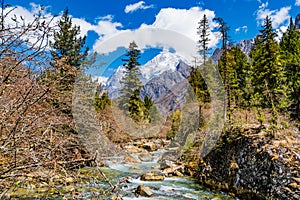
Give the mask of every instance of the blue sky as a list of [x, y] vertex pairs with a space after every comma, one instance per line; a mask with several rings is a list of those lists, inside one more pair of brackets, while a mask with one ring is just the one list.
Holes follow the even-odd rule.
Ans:
[[[14, 5], [18, 5], [31, 10], [33, 4], [47, 6], [47, 11], [53, 14], [58, 14], [68, 6], [71, 15], [75, 18], [80, 18], [92, 24], [96, 25], [99, 20], [104, 19], [109, 16], [113, 17], [110, 22], [119, 23], [123, 26], [117, 29], [138, 29], [143, 23], [149, 25], [154, 23], [157, 15], [161, 12], [162, 9], [171, 8], [179, 10], [187, 10], [187, 12], [194, 7], [200, 7], [202, 10], [207, 9], [213, 11], [216, 17], [222, 17], [231, 29], [231, 35], [233, 42], [242, 39], [252, 38], [257, 32], [260, 27], [258, 25], [258, 12], [262, 10], [262, 4], [267, 5], [261, 15], [268, 12], [278, 19], [288, 16], [295, 17], [296, 13], [300, 13], [300, 0], [283, 0], [285, 1], [275, 0], [266, 1], [260, 0], [197, 0], [195, 1], [191, 0], [187, 1], [177, 0], [146, 0], [142, 1], [136, 0], [111, 0], [107, 1], [101, 0], [21, 0], [6, 0], [7, 3]], [[125, 7], [137, 3], [136, 11], [132, 8], [131, 12], [125, 12]], [[284, 8], [289, 8], [287, 14], [279, 13], [276, 17], [276, 12], [277, 12]], [[280, 25], [286, 25], [287, 21], [283, 21]], [[247, 26], [247, 33], [246, 30], [241, 28]], [[240, 28], [239, 32], [234, 31], [239, 28]], [[95, 38], [96, 36], [91, 34], [91, 37]]]
[[[92, 50], [106, 54], [118, 50], [120, 51], [119, 55], [129, 43], [133, 36], [137, 38], [138, 45], [143, 49], [149, 46], [156, 47], [173, 47], [174, 44], [170, 41], [166, 44], [162, 42], [168, 36], [161, 36], [164, 32], [158, 32], [156, 36], [150, 35], [147, 37], [153, 37], [153, 40], [140, 35], [145, 33], [139, 31], [145, 28], [169, 30], [175, 33], [174, 40], [179, 40], [177, 33], [182, 35], [196, 42], [198, 38], [196, 33], [198, 24], [204, 13], [208, 16], [212, 32], [210, 36], [211, 41], [210, 44], [213, 48], [217, 46], [219, 42], [219, 35], [215, 30], [216, 24], [211, 21], [215, 17], [222, 17], [230, 28], [230, 37], [232, 42], [236, 42], [240, 40], [253, 38], [257, 34], [266, 15], [271, 16], [273, 23], [273, 27], [278, 31], [279, 37], [286, 28], [290, 17], [294, 17], [300, 13], [300, 0], [271, 0], [267, 1], [263, 0], [193, 0], [186, 1], [180, 0], [146, 0], [142, 1], [136, 0], [34, 0], [5, 0], [8, 3], [19, 8], [15, 10], [15, 14], [24, 16], [30, 19], [39, 7], [40, 4], [46, 7], [44, 13], [50, 17], [61, 13], [67, 6], [73, 18], [73, 23], [80, 25], [83, 35], [87, 34], [87, 44]], [[102, 44], [115, 36], [118, 40], [109, 43], [106, 46]], [[176, 50], [187, 51], [179, 45]], [[180, 40], [184, 44], [188, 42], [183, 39]]]

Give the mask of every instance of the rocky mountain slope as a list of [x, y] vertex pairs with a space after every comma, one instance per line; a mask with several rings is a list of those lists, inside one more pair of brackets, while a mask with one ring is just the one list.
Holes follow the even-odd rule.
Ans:
[[146, 95], [151, 96], [161, 112], [165, 114], [169, 111], [171, 111], [179, 108], [181, 103], [185, 102], [185, 95], [189, 87], [189, 84], [187, 79], [190, 74], [191, 67], [184, 63], [185, 62], [180, 61], [176, 67], [174, 71], [170, 72], [171, 71], [165, 71], [160, 75], [155, 77], [146, 83], [143, 87], [141, 93], [143, 98]]
[[[250, 39], [246, 40], [242, 40], [240, 41], [235, 45], [238, 47], [247, 55], [249, 55], [250, 51], [251, 51], [252, 47], [254, 44], [254, 39]], [[211, 57], [213, 63], [216, 64], [218, 63], [218, 61], [220, 58], [222, 54], [222, 49], [218, 48], [216, 48]], [[231, 42], [228, 46], [228, 49], [230, 49], [233, 45]]]
[[[174, 109], [178, 107], [180, 103], [184, 102], [184, 94], [188, 86], [187, 77], [189, 76], [190, 66], [187, 65], [183, 58], [176, 54], [167, 51], [163, 51], [145, 64], [145, 65], [140, 67], [141, 74], [140, 79], [144, 85], [142, 89], [141, 94], [142, 98], [147, 95], [152, 97], [154, 101], [163, 113]], [[108, 80], [105, 84], [109, 95], [112, 99], [120, 97], [120, 91], [121, 87], [120, 81], [124, 75], [125, 71], [124, 66], [120, 66], [115, 72]]]

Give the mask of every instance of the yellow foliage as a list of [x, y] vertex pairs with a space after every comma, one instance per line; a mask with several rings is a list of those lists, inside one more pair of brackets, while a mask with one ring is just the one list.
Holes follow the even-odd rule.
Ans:
[[278, 160], [279, 157], [276, 153], [274, 156], [273, 154], [272, 160]]
[[296, 182], [292, 182], [294, 183], [290, 183], [289, 186], [296, 189], [298, 185]]
[[300, 183], [300, 178], [293, 178], [296, 182]]
[[232, 162], [230, 165], [230, 169], [234, 170], [239, 168], [238, 164], [236, 162]]

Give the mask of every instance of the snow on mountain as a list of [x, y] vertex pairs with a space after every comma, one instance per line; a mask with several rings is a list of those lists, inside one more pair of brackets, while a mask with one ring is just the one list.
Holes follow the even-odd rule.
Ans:
[[242, 40], [237, 43], [237, 47], [238, 47], [247, 55], [249, 55], [252, 48], [254, 44], [254, 39], [251, 39], [247, 40]]
[[111, 98], [115, 98], [119, 97], [119, 90], [121, 87], [120, 81], [124, 75], [125, 71], [125, 67], [123, 66], [119, 66], [116, 71], [112, 74], [107, 81], [106, 86], [108, 90], [108, 94]]
[[[143, 84], [145, 84], [150, 80], [158, 76], [167, 71], [172, 72], [176, 71], [176, 67], [181, 61], [185, 60], [182, 57], [177, 54], [164, 50], [159, 54], [149, 61], [144, 65], [140, 67], [141, 76], [140, 79], [141, 80]], [[120, 81], [122, 78], [125, 72], [125, 67], [123, 66], [119, 66], [112, 76], [108, 79], [106, 86], [108, 90], [108, 93], [111, 98], [115, 98], [119, 97], [119, 90], [121, 87]]]
[[152, 97], [152, 99], [162, 114], [165, 114], [172, 110], [180, 108], [180, 104], [186, 101], [185, 95], [189, 87], [189, 84], [187, 79], [190, 75], [191, 67], [182, 61], [180, 61], [177, 65], [175, 70], [171, 72], [170, 71], [166, 71], [148, 81], [142, 88], [141, 93], [142, 99], [146, 95]]
[[98, 84], [100, 84], [101, 82], [102, 86], [105, 86], [108, 80], [108, 77], [100, 76], [92, 76], [92, 81], [97, 81]]
[[168, 71], [172, 72], [176, 70], [176, 66], [178, 65], [181, 60], [185, 60], [182, 57], [175, 53], [170, 53], [169, 51], [165, 50], [151, 60], [147, 62], [144, 66], [140, 67], [140, 71], [142, 76], [141, 79], [142, 82], [145, 83], [153, 78], [153, 77], [158, 76], [163, 73], [163, 72]]

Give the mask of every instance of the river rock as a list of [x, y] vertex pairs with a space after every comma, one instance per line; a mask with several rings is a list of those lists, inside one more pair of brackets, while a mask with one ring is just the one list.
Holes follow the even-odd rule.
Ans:
[[164, 139], [160, 140], [162, 141], [163, 146], [166, 146], [170, 144], [170, 140]]
[[176, 176], [180, 176], [178, 177], [184, 176], [183, 173], [185, 173], [184, 167], [185, 169], [185, 167], [183, 163], [171, 161], [169, 160], [162, 160], [158, 163], [160, 163], [161, 174], [162, 173], [167, 177]]
[[144, 174], [143, 174], [140, 179], [143, 181], [160, 181], [164, 180], [164, 176], [159, 174], [156, 172], [148, 172]]
[[175, 167], [167, 168], [161, 171], [162, 174], [163, 172], [164, 176], [168, 177], [177, 176], [181, 177], [184, 176], [183, 173], [183, 166], [177, 166]]
[[182, 173], [178, 171], [174, 171], [174, 174], [179, 177], [183, 177], [184, 175]]
[[178, 166], [172, 161], [168, 160], [163, 160], [159, 162], [161, 170], [162, 169], [163, 170], [167, 168], [170, 168]]
[[141, 161], [146, 162], [152, 161], [153, 159], [152, 155], [147, 151], [144, 152], [140, 154], [139, 155], [138, 157]]
[[125, 162], [130, 163], [138, 163], [141, 161], [139, 160], [133, 156], [129, 154], [126, 154], [124, 160]]
[[300, 183], [300, 178], [294, 178], [296, 177], [293, 178], [296, 182]]
[[124, 148], [127, 152], [132, 153], [138, 153], [142, 152], [142, 149], [132, 145], [126, 145]]
[[148, 143], [144, 143], [142, 147], [147, 150], [150, 151], [157, 151], [155, 150], [159, 149], [160, 146], [153, 142], [146, 142]]
[[135, 193], [145, 197], [152, 197], [153, 195], [153, 193], [150, 187], [145, 186], [142, 184], [141, 184], [136, 188]]
[[294, 183], [290, 183], [289, 186], [295, 189], [296, 189], [298, 185], [297, 184], [296, 182], [292, 182]]

